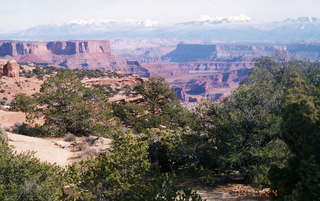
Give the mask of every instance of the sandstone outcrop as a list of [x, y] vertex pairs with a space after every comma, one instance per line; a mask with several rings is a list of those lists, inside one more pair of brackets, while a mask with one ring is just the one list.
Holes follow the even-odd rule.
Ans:
[[197, 102], [203, 99], [218, 101], [229, 95], [233, 89], [237, 87], [239, 83], [246, 79], [254, 65], [253, 58], [264, 56], [274, 56], [281, 52], [294, 51], [292, 47], [288, 49], [289, 45], [257, 44], [184, 44], [182, 43], [177, 45], [176, 49], [165, 55], [161, 58], [169, 62], [175, 62], [170, 64], [163, 64], [155, 68], [155, 65], [146, 65], [152, 76], [158, 76], [165, 77], [168, 82], [176, 93], [178, 98], [183, 101], [192, 102]]
[[147, 80], [136, 76], [129, 76], [131, 77], [115, 78], [111, 78], [103, 77], [101, 78], [85, 79], [81, 81], [87, 86], [108, 86], [114, 89], [116, 88], [121, 90], [119, 92], [111, 97], [109, 97], [109, 101], [114, 103], [117, 102], [138, 102], [142, 100], [142, 96], [140, 95], [135, 95], [133, 94], [129, 95], [125, 93], [124, 88], [138, 86], [136, 85], [142, 84]]
[[84, 79], [83, 82], [85, 84], [88, 86], [101, 85], [112, 85], [121, 87], [128, 86], [135, 86], [141, 84], [145, 82], [144, 79], [138, 77], [134, 77], [133, 75], [133, 77], [115, 78], [100, 78]]
[[14, 60], [11, 60], [7, 62], [3, 67], [3, 74], [4, 76], [18, 78], [19, 76], [20, 67], [18, 63]]
[[178, 44], [176, 49], [164, 56], [163, 57], [164, 60], [168, 60], [172, 62], [186, 62], [204, 60], [211, 60], [215, 58], [217, 53], [217, 49], [216, 45], [212, 45], [192, 44]]
[[[176, 48], [162, 56], [163, 61], [159, 61], [150, 63], [147, 57], [141, 56], [142, 54], [137, 51], [130, 51], [136, 53], [136, 57], [129, 54], [131, 58], [140, 58], [137, 60], [148, 62], [140, 64], [144, 67], [147, 68], [151, 76], [157, 76], [164, 77], [178, 97], [181, 101], [192, 102], [197, 102], [203, 99], [218, 101], [229, 95], [239, 84], [247, 78], [251, 70], [254, 65], [253, 58], [264, 56], [275, 56], [279, 54], [299, 59], [307, 59], [314, 61], [320, 59], [320, 44], [315, 43], [305, 44], [247, 44], [231, 43], [225, 44], [221, 43], [211, 44], [187, 44], [179, 43]], [[146, 50], [141, 49], [141, 51], [147, 53]], [[156, 48], [152, 48], [154, 53]]]
[[109, 41], [105, 40], [93, 41], [95, 40], [85, 41], [75, 40], [77, 41], [62, 41], [40, 42], [12, 41], [0, 41], [0, 58], [7, 59], [14, 59], [19, 63], [36, 63], [34, 64], [49, 66], [49, 65], [71, 69], [100, 70], [108, 70], [126, 73], [131, 73], [145, 76], [148, 74], [143, 67], [134, 65], [129, 65], [126, 60], [112, 54]]
[[175, 64], [163, 62], [164, 63], [148, 64], [144, 66], [151, 72], [151, 76], [157, 76], [164, 77], [178, 97], [181, 101], [192, 102], [197, 102], [203, 99], [207, 99], [215, 101], [219, 101], [230, 94], [232, 90], [238, 86], [240, 82], [245, 80], [255, 63], [244, 61], [240, 62], [220, 61], [200, 61], [196, 62], [190, 62]]

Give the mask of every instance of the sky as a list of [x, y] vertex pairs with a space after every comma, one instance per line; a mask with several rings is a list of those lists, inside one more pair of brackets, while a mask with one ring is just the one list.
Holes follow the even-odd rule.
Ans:
[[319, 6], [320, 8], [320, 0], [0, 0], [1, 4], [0, 11], [0, 32], [9, 32], [21, 30], [38, 25], [45, 24], [60, 24], [81, 19], [92, 20], [116, 19], [114, 20], [134, 19], [141, 20], [148, 19], [158, 21], [162, 23], [171, 23], [198, 19], [202, 16], [211, 16], [226, 17], [242, 15], [249, 16], [253, 21], [260, 22], [264, 22], [282, 20], [291, 17], [309, 16], [320, 17]]

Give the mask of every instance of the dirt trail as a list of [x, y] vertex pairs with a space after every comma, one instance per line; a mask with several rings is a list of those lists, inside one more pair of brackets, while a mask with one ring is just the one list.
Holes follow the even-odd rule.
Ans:
[[40, 138], [32, 137], [21, 135], [10, 133], [8, 133], [9, 141], [9, 145], [10, 145], [14, 146], [14, 150], [18, 152], [19, 153], [26, 152], [28, 151], [35, 152], [34, 156], [44, 162], [55, 163], [60, 166], [65, 166], [71, 163], [72, 161], [72, 157], [74, 157], [74, 153], [69, 151], [69, 150], [61, 148], [55, 145], [53, 139]]
[[[55, 163], [60, 166], [66, 166], [71, 162], [70, 158], [74, 157], [74, 153], [62, 148], [55, 145], [54, 142], [58, 139], [38, 138], [15, 134], [7, 132], [9, 139], [9, 145], [13, 146], [15, 151], [19, 153], [31, 151], [31, 152], [35, 152], [35, 157], [39, 158], [43, 162]], [[12, 127], [16, 123], [22, 123], [26, 121], [25, 113], [19, 112], [15, 112], [0, 110], [0, 125], [4, 128], [8, 128]]]
[[20, 112], [15, 112], [0, 110], [0, 126], [2, 126], [4, 128], [8, 128], [14, 126], [15, 123], [22, 123], [26, 121], [26, 118], [24, 113]]

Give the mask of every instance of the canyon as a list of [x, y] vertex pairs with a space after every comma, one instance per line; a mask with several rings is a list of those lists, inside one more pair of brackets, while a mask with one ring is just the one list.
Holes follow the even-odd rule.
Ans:
[[247, 78], [255, 64], [254, 59], [260, 57], [275, 57], [291, 59], [306, 59], [310, 61], [317, 61], [320, 57], [320, 45], [315, 43], [287, 44], [254, 44], [232, 43], [200, 44], [199, 43], [189, 44], [179, 43], [175, 49], [161, 57], [162, 63], [144, 65], [150, 72], [152, 76], [158, 76], [165, 77], [167, 81], [176, 93], [178, 98], [185, 102], [197, 102], [204, 100], [220, 101], [231, 94], [233, 89], [237, 88], [241, 82]]
[[184, 102], [199, 102], [203, 100], [221, 101], [230, 94], [240, 83], [246, 79], [254, 65], [254, 58], [265, 56], [283, 56], [293, 59], [307, 59], [314, 62], [320, 58], [320, 45], [316, 43], [284, 44], [216, 43], [203, 43], [199, 42], [187, 43], [181, 43], [176, 40], [159, 41], [155, 40], [151, 41], [146, 40], [140, 41], [127, 41], [123, 40], [115, 41], [111, 44], [109, 40], [74, 40], [72, 41], [53, 41], [47, 42], [25, 41], [0, 41], [0, 58], [8, 60], [14, 59], [21, 64], [31, 64], [45, 66], [53, 66], [71, 69], [111, 71], [120, 72], [126, 74], [134, 74], [140, 77], [154, 77], [159, 76], [165, 78], [166, 81], [176, 93], [178, 98]]
[[146, 71], [134, 63], [127, 62], [127, 60], [112, 54], [109, 41], [105, 40], [97, 41], [84, 41], [79, 40], [75, 41], [55, 41], [47, 42], [25, 41], [0, 41], [0, 58], [5, 59], [14, 59], [19, 63], [31, 63], [44, 66], [54, 66], [71, 69], [77, 69], [110, 71], [114, 71], [133, 74], [137, 74], [140, 76], [145, 77], [149, 76]]

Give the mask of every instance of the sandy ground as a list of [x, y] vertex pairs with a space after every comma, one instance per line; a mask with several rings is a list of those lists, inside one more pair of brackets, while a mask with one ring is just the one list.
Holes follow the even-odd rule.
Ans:
[[[100, 153], [103, 150], [110, 148], [111, 140], [109, 139], [101, 138], [100, 143], [90, 146], [86, 150], [80, 151], [74, 151], [71, 147], [63, 148], [55, 143], [65, 143], [62, 138], [45, 138], [31, 137], [7, 132], [9, 139], [9, 145], [12, 145], [14, 149], [17, 153], [28, 152], [34, 152], [34, 156], [44, 162], [55, 163], [60, 166], [66, 166], [71, 163], [81, 160], [81, 158], [84, 154], [82, 153], [85, 152], [92, 151], [96, 153]], [[22, 123], [26, 121], [25, 113], [19, 112], [15, 112], [0, 110], [0, 126], [4, 128], [8, 128], [12, 127], [16, 123]], [[84, 138], [77, 138], [77, 142], [80, 142], [86, 139]]]
[[0, 126], [2, 126], [4, 128], [8, 128], [12, 126], [14, 126], [15, 123], [22, 123], [26, 121], [26, 118], [24, 113], [20, 112], [12, 112], [8, 111], [0, 110]]
[[10, 102], [13, 100], [15, 95], [19, 93], [23, 93], [29, 95], [39, 92], [41, 86], [43, 82], [44, 81], [36, 79], [35, 77], [29, 78], [24, 77], [14, 78], [3, 76], [0, 79], [0, 99], [5, 98]]
[[[75, 154], [66, 149], [63, 149], [54, 144], [57, 139], [38, 138], [15, 134], [7, 132], [9, 139], [9, 145], [12, 145], [17, 153], [28, 152], [34, 152], [34, 156], [38, 158], [44, 162], [55, 163], [60, 166], [66, 166], [71, 162], [70, 158], [72, 158]], [[4, 128], [8, 128], [12, 127], [16, 123], [22, 123], [26, 121], [25, 113], [19, 112], [15, 112], [0, 110], [0, 125]]]
[[[45, 138], [31, 137], [8, 132], [9, 143], [17, 153], [29, 152], [33, 152], [35, 157], [41, 161], [59, 165], [59, 166], [64, 167], [72, 163], [82, 160], [86, 159], [89, 155], [86, 154], [89, 152], [95, 153], [97, 154], [103, 152], [111, 147], [111, 139], [101, 138], [95, 145], [89, 146], [84, 150], [77, 150], [72, 146], [62, 147], [61, 145], [67, 144], [72, 142], [66, 142], [61, 138]], [[77, 143], [81, 143], [85, 141], [86, 138], [80, 137], [82, 138], [77, 138]]]
[[55, 139], [40, 138], [32, 137], [21, 135], [10, 133], [8, 133], [9, 141], [9, 145], [12, 145], [17, 153], [27, 152], [29, 151], [34, 152], [34, 156], [44, 162], [55, 163], [60, 166], [65, 166], [71, 163], [75, 153], [72, 152], [67, 149], [65, 149], [61, 148], [54, 144]]

